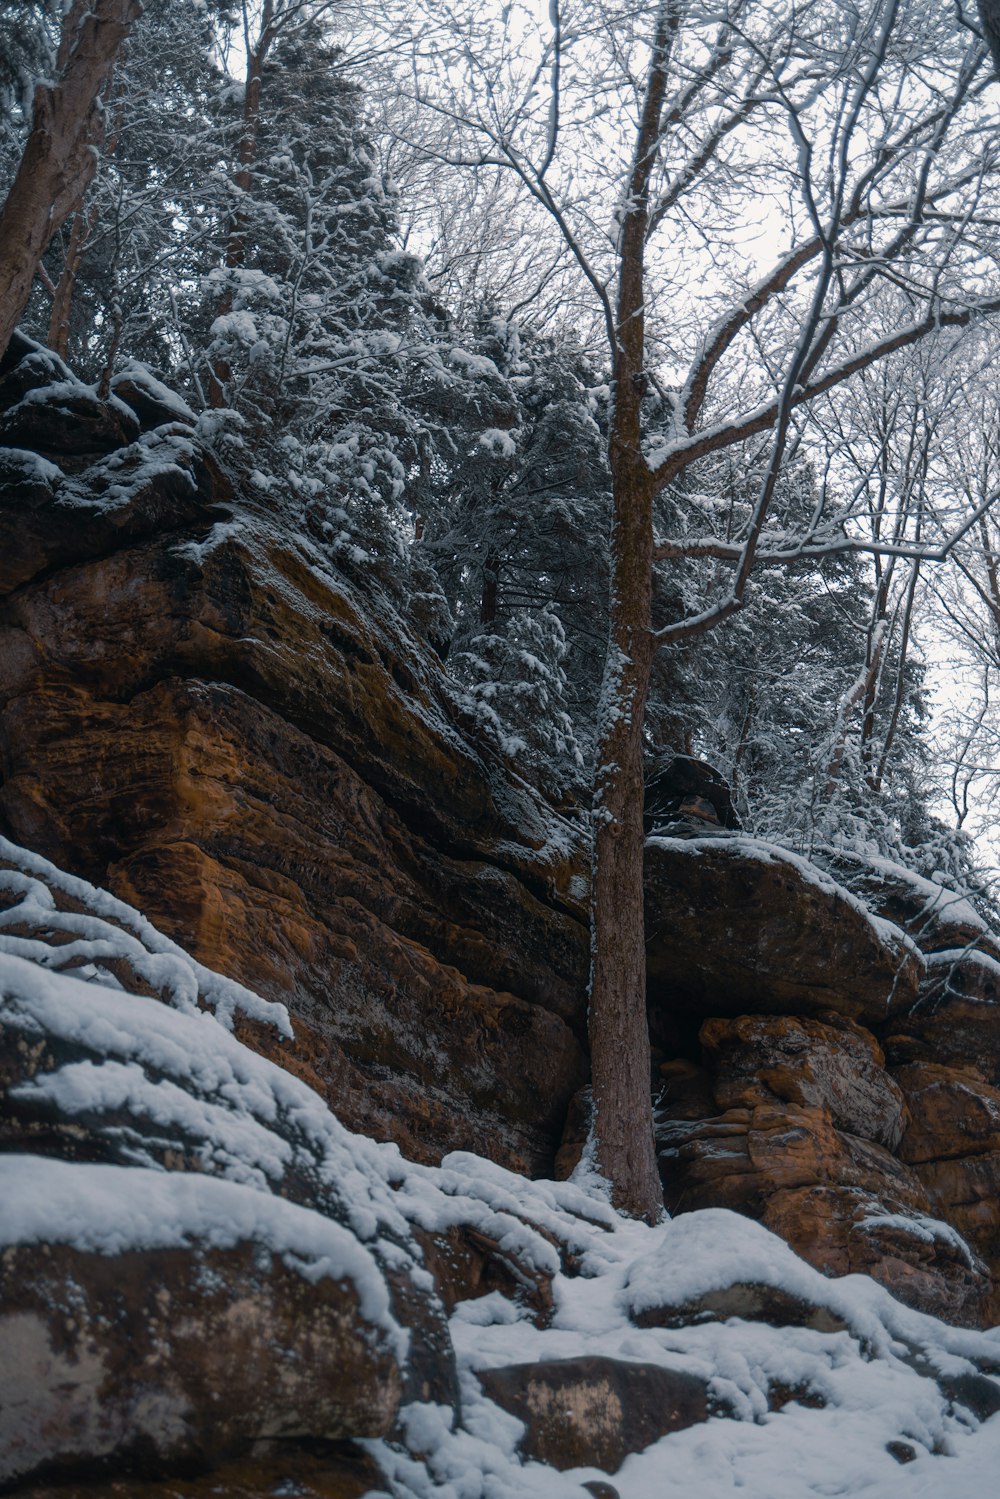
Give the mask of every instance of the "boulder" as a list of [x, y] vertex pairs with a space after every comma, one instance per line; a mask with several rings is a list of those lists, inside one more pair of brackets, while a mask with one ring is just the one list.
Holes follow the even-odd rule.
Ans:
[[76, 1480], [70, 1489], [45, 1483], [18, 1490], [23, 1499], [275, 1499], [279, 1496], [292, 1496], [296, 1499], [361, 1499], [384, 1485], [384, 1478], [376, 1463], [360, 1444], [349, 1441], [300, 1443], [287, 1440], [256, 1444], [247, 1457], [220, 1465], [202, 1476], [175, 1477], [164, 1480], [138, 1478], [117, 1479], [107, 1476], [93, 1482]]
[[[0, 914], [0, 948], [6, 948], [0, 979], [0, 1172], [10, 1160], [26, 1163], [10, 1180], [20, 1194], [34, 1193], [33, 1170], [61, 1194], [45, 1212], [33, 1210], [31, 1243], [79, 1246], [72, 1229], [89, 1188], [98, 1193], [96, 1212], [127, 1214], [120, 1232], [107, 1228], [101, 1250], [178, 1247], [148, 1227], [183, 1221], [186, 1204], [195, 1242], [199, 1223], [238, 1213], [262, 1234], [262, 1253], [296, 1255], [308, 1282], [315, 1255], [307, 1246], [319, 1236], [336, 1257], [357, 1267], [406, 1335], [409, 1348], [397, 1374], [403, 1397], [457, 1407], [457, 1383], [445, 1309], [423, 1267], [423, 1254], [383, 1175], [357, 1156], [356, 1144], [306, 1085], [246, 1048], [196, 1002], [229, 1019], [241, 1005], [265, 1023], [268, 1011], [245, 992], [177, 955], [134, 913], [91, 891], [103, 915], [43, 908], [41, 881], [29, 881], [24, 900]], [[159, 980], [162, 998], [146, 997], [115, 988], [111, 967]], [[71, 940], [53, 944], [26, 933], [32, 908]], [[13, 1197], [8, 1197], [0, 1228], [18, 1246], [26, 1235]], [[129, 1216], [116, 1199], [142, 1191], [151, 1206]], [[268, 1234], [284, 1234], [286, 1221], [299, 1237], [270, 1249]], [[63, 954], [82, 965], [74, 974], [55, 971]], [[20, 1273], [10, 1268], [6, 1294], [17, 1300]], [[157, 1210], [157, 1195], [177, 1203], [176, 1213]], [[116, 925], [112, 916], [131, 923], [132, 933]], [[211, 1192], [216, 1186], [223, 1192], [218, 1210]], [[147, 948], [133, 937], [137, 929], [147, 938]], [[144, 1319], [138, 1305], [128, 1315]]]
[[444, 1229], [416, 1234], [424, 1253], [424, 1263], [433, 1276], [438, 1295], [449, 1312], [461, 1301], [474, 1300], [497, 1291], [523, 1310], [536, 1327], [548, 1327], [554, 1309], [553, 1274], [540, 1269], [519, 1254], [515, 1245], [500, 1242], [497, 1238], [468, 1223], [456, 1223]]
[[742, 1280], [736, 1280], [718, 1288], [701, 1292], [696, 1298], [673, 1305], [665, 1304], [648, 1307], [633, 1314], [632, 1320], [642, 1327], [679, 1328], [710, 1321], [724, 1321], [730, 1318], [762, 1322], [779, 1327], [802, 1327], [824, 1333], [845, 1332], [848, 1323], [827, 1306], [813, 1302], [779, 1285]]
[[971, 948], [1000, 959], [1000, 935], [993, 930], [968, 897], [936, 879], [929, 879], [888, 859], [823, 845], [813, 851], [813, 859], [881, 915], [908, 932], [923, 952], [928, 953]]
[[[995, 1287], [1000, 1271], [1000, 1090], [989, 1085], [975, 1066], [952, 1067], [921, 1061], [900, 1068], [895, 1076], [909, 1103], [911, 1120], [900, 1146], [900, 1156], [909, 1163], [924, 1186], [935, 1213], [955, 1228], [990, 1267]], [[991, 1293], [985, 1315], [994, 1322], [1000, 1311], [1000, 1299], [995, 1288]]]
[[803, 1107], [826, 1107], [836, 1128], [895, 1150], [907, 1122], [906, 1104], [900, 1088], [886, 1072], [884, 1054], [873, 1036], [852, 1021], [833, 1014], [817, 1019], [783, 1016], [744, 1016], [733, 1019], [715, 1018], [705, 1022], [699, 1035], [719, 1111], [777, 1101]]
[[0, 1313], [0, 1483], [66, 1473], [103, 1462], [116, 1470], [206, 1466], [239, 1454], [263, 1439], [381, 1436], [392, 1426], [400, 1394], [400, 1369], [395, 1355], [362, 1314], [353, 1283], [326, 1275], [306, 1275], [251, 1240], [222, 1250], [204, 1242], [173, 1249], [96, 1255], [65, 1244], [28, 1244], [3, 1250]]
[[42, 456], [9, 447], [0, 450], [0, 596], [55, 568], [98, 556], [153, 533], [184, 526], [205, 529], [227, 511], [224, 481], [186, 435], [164, 430], [92, 464], [81, 474], [71, 479]]
[[895, 1200], [886, 1191], [876, 1193], [854, 1185], [816, 1185], [777, 1192], [769, 1198], [760, 1219], [763, 1224], [788, 1242], [803, 1258], [830, 1277], [858, 1273], [870, 1275], [900, 1301], [949, 1322], [965, 1326], [980, 1326], [991, 1290], [987, 1266], [970, 1249], [958, 1232], [948, 1223]]
[[932, 1062], [918, 1062], [896, 1069], [895, 1080], [906, 1099], [909, 1109], [909, 1121], [899, 1147], [899, 1158], [916, 1167], [926, 1163], [1000, 1151], [1000, 1090], [988, 1084], [970, 1058], [970, 1064], [959, 1068]]
[[740, 823], [732, 803], [731, 792], [719, 772], [706, 762], [681, 754], [662, 757], [652, 767], [646, 779], [644, 802], [644, 821], [647, 834], [674, 830], [680, 826], [706, 831], [707, 827], [738, 828]]
[[111, 394], [130, 408], [138, 419], [144, 431], [175, 423], [193, 428], [198, 420], [188, 404], [151, 374], [147, 367], [136, 361], [132, 361], [113, 377], [110, 384]]
[[706, 1381], [693, 1374], [646, 1363], [630, 1363], [596, 1355], [480, 1370], [478, 1376], [488, 1397], [526, 1424], [520, 1448], [523, 1455], [562, 1471], [590, 1465], [614, 1474], [630, 1454], [641, 1451], [662, 1437], [704, 1421], [714, 1412]]
[[706, 839], [650, 838], [646, 846], [646, 921], [648, 992], [653, 1037], [668, 1050], [676, 1050], [678, 1021], [757, 1013], [820, 1016], [830, 1011], [871, 1028], [912, 1007], [923, 968], [919, 953], [901, 931], [873, 920], [859, 901], [818, 870], [785, 850], [734, 834]]
[[140, 425], [136, 414], [117, 397], [102, 398], [94, 388], [79, 381], [57, 355], [19, 333], [8, 347], [0, 371], [0, 445], [24, 448], [62, 460], [97, 453], [109, 453], [132, 442], [139, 435]]

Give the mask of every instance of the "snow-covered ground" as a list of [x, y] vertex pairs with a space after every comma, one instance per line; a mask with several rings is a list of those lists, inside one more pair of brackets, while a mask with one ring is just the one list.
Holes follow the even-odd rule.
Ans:
[[[1000, 1333], [955, 1329], [903, 1306], [866, 1276], [827, 1280], [759, 1225], [722, 1209], [692, 1213], [653, 1227], [617, 1219], [587, 1161], [571, 1182], [528, 1181], [472, 1154], [452, 1153], [438, 1168], [409, 1164], [395, 1147], [349, 1133], [305, 1084], [241, 1044], [227, 1027], [237, 1009], [286, 1029], [285, 1013], [200, 967], [129, 908], [7, 843], [0, 848], [0, 882], [8, 908], [0, 920], [0, 1015], [9, 1036], [50, 1041], [49, 1067], [14, 1086], [12, 1100], [48, 1106], [112, 1143], [122, 1164], [75, 1164], [25, 1155], [0, 1157], [0, 1243], [70, 1243], [98, 1252], [249, 1238], [312, 1280], [327, 1274], [355, 1279], [366, 1318], [402, 1349], [407, 1335], [392, 1319], [379, 1266], [404, 1263], [426, 1282], [411, 1230], [470, 1225], [535, 1274], [551, 1278], [554, 1311], [545, 1328], [535, 1326], [530, 1310], [498, 1292], [457, 1303], [450, 1321], [464, 1398], [461, 1425], [452, 1431], [450, 1409], [412, 1404], [401, 1413], [406, 1442], [370, 1441], [392, 1499], [582, 1498], [584, 1481], [610, 1481], [622, 1499], [796, 1499], [837, 1494], [879, 1499], [988, 1499], [1000, 1475], [1000, 1415], [981, 1422], [941, 1386], [1000, 1367]], [[584, 1467], [564, 1473], [518, 1457], [521, 1423], [486, 1398], [476, 1374], [483, 1369], [588, 1355], [685, 1371], [706, 1380], [720, 1414], [630, 1456], [615, 1475]], [[794, 1327], [747, 1320], [692, 1320], [678, 1327], [639, 1327], [634, 1319], [656, 1307], [686, 1307], [738, 1283], [775, 1288], [807, 1311]], [[192, 1170], [164, 1172], [164, 1147], [177, 1137]], [[309, 1202], [286, 1201], [279, 1191], [289, 1179], [311, 1182]], [[772, 1410], [775, 1387], [804, 1395]], [[122, 982], [130, 974], [151, 992], [134, 995]]]

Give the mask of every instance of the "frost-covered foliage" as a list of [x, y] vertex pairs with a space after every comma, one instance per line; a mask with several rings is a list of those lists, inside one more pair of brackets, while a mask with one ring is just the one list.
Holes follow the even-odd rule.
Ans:
[[448, 669], [472, 692], [484, 721], [525, 757], [524, 765], [564, 789], [577, 779], [590, 750], [606, 630], [607, 546], [610, 498], [603, 429], [607, 395], [573, 341], [541, 337], [487, 310], [449, 355], [457, 375], [450, 414], [440, 411], [433, 454], [410, 490], [421, 517], [419, 550], [432, 564], [442, 582], [455, 624]]
[[51, 76], [54, 66], [64, 5], [61, 0], [0, 0], [0, 136], [6, 148], [30, 119], [34, 86], [39, 80]]
[[[933, 814], [933, 745], [929, 735], [923, 668], [902, 632], [898, 592], [890, 593], [879, 564], [849, 553], [757, 567], [749, 580], [742, 609], [714, 633], [665, 654], [655, 665], [649, 712], [651, 749], [682, 744], [716, 765], [730, 785], [743, 824], [754, 833], [805, 848], [831, 840], [931, 868], [949, 867], [952, 877], [969, 878], [970, 870], [962, 839], [949, 833]], [[752, 465], [728, 458], [695, 468], [684, 488], [663, 498], [663, 529], [697, 531], [722, 510], [736, 533], [746, 521], [758, 477]], [[789, 462], [763, 547], [799, 530], [815, 505], [816, 473], [810, 464]], [[660, 609], [690, 612], [709, 586], [709, 564], [689, 560], [664, 570]]]
[[362, 125], [360, 91], [342, 76], [338, 55], [318, 29], [304, 28], [277, 42], [264, 69], [261, 118], [251, 184], [234, 202], [242, 242], [240, 264], [218, 266], [202, 279], [202, 297], [216, 309], [202, 357], [223, 384], [225, 400], [244, 416], [255, 463], [296, 498], [311, 532], [351, 569], [375, 571], [385, 584], [405, 573], [410, 522], [404, 502], [407, 475], [417, 462], [422, 425], [411, 395], [425, 363], [442, 370], [433, 323], [422, 310], [420, 263], [395, 244], [393, 200], [380, 178]]
[[[477, 718], [495, 734], [506, 754], [535, 779], [546, 781], [550, 790], [562, 791], [578, 779], [584, 765], [583, 753], [566, 705], [568, 684], [564, 664], [568, 650], [565, 631], [552, 605], [536, 612], [521, 609], [508, 615], [493, 632], [474, 636], [465, 650], [452, 657], [452, 670], [458, 681], [466, 683]], [[560, 780], [552, 786], [553, 772]]]

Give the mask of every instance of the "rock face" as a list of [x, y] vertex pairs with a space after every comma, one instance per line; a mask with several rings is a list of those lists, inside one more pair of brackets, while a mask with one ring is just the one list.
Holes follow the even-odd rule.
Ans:
[[824, 1020], [756, 1015], [731, 1020], [713, 1019], [702, 1027], [701, 1040], [712, 1076], [714, 1097], [722, 1109], [749, 1107], [777, 1100], [794, 1106], [826, 1108], [835, 1127], [893, 1150], [899, 1144], [908, 1118], [902, 1091], [886, 1071], [884, 1055], [869, 1031], [834, 1014]]
[[790, 853], [738, 837], [686, 840], [653, 837], [646, 843], [647, 972], [653, 1028], [667, 1041], [679, 1018], [753, 1013], [815, 1015], [831, 1011], [870, 1027], [910, 1008], [916, 998], [921, 972], [919, 955], [896, 928], [877, 928], [862, 906], [829, 878]]
[[[42, 458], [8, 450], [6, 471], [33, 476], [27, 514], [20, 484], [0, 488], [0, 546], [7, 596], [0, 613], [0, 823], [12, 837], [132, 901], [206, 963], [294, 1005], [296, 1038], [280, 1059], [321, 1090], [346, 1122], [427, 1161], [458, 1145], [534, 1173], [550, 1168], [568, 1100], [585, 1079], [583, 981], [587, 959], [577, 836], [461, 731], [456, 711], [396, 615], [360, 598], [307, 551], [279, 540], [265, 516], [226, 522], [228, 491], [182, 420], [126, 380], [101, 423], [91, 410], [97, 398], [37, 348], [11, 348], [0, 387], [20, 399], [7, 441], [33, 445]], [[32, 385], [57, 374], [73, 399], [28, 401]], [[141, 424], [171, 416], [136, 442]]]
[[[0, 721], [0, 831], [131, 902], [202, 962], [292, 1011], [294, 1036], [280, 1035], [267, 1008], [233, 1007], [238, 1036], [313, 1087], [345, 1123], [427, 1164], [464, 1149], [533, 1175], [572, 1171], [588, 1127], [585, 1033], [587, 946], [583, 827], [555, 814], [466, 723], [432, 652], [388, 603], [338, 574], [270, 508], [239, 495], [200, 442], [193, 413], [137, 366], [123, 372], [104, 401], [45, 349], [16, 338], [0, 365]], [[710, 807], [718, 824], [710, 837], [652, 837], [647, 854], [650, 1025], [661, 1087], [659, 1136], [667, 1199], [673, 1209], [728, 1206], [762, 1220], [831, 1276], [865, 1269], [911, 1303], [969, 1322], [996, 1310], [988, 1272], [1000, 1274], [1000, 1142], [992, 1121], [1000, 1080], [1000, 951], [974, 910], [932, 884], [826, 852], [826, 870], [738, 833], [724, 787], [696, 761], [651, 787], [650, 817], [692, 811], [697, 832]], [[453, 1224], [424, 1243], [446, 1302], [511, 1287], [538, 1326], [550, 1315], [549, 1283], [480, 1225]], [[3, 1126], [6, 1147], [122, 1161], [122, 1119], [79, 1122], [20, 1093]], [[192, 1164], [203, 1144], [130, 1123], [150, 1161]], [[117, 978], [129, 991], [172, 999], [142, 954]], [[35, 1073], [19, 1053], [12, 1081], [25, 1088]], [[63, 890], [52, 901], [67, 921], [73, 898]]]
[[[666, 1199], [674, 1212], [723, 1206], [756, 1217], [825, 1274], [869, 1273], [905, 1302], [970, 1325], [994, 1316], [1000, 1209], [996, 1205], [992, 1084], [1000, 1079], [1000, 969], [989, 935], [978, 914], [947, 891], [885, 866], [863, 876], [852, 866], [852, 881], [904, 924], [895, 926], [819, 869], [785, 851], [738, 835], [690, 840], [654, 837], [646, 844], [651, 1034], [664, 1054], [658, 1135]], [[983, 1071], [928, 1094], [926, 1067], [933, 1061], [967, 1065], [972, 1058]], [[946, 947], [960, 930], [968, 943], [961, 951]]]

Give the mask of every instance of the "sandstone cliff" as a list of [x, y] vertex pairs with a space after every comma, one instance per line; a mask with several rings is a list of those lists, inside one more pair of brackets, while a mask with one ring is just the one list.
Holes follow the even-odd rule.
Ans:
[[[238, 1038], [311, 1087], [347, 1128], [398, 1146], [408, 1160], [434, 1167], [449, 1152], [470, 1151], [530, 1177], [570, 1172], [586, 1132], [586, 888], [582, 824], [558, 815], [464, 719], [435, 656], [389, 605], [338, 574], [282, 518], [288, 497], [236, 495], [181, 402], [135, 370], [103, 401], [46, 351], [16, 339], [0, 368], [0, 832], [131, 904], [203, 965], [264, 998], [231, 1006]], [[648, 850], [649, 1007], [665, 1196], [673, 1213], [724, 1207], [761, 1221], [829, 1277], [864, 1270], [908, 1304], [965, 1325], [997, 1320], [1000, 1267], [1000, 948], [974, 912], [940, 888], [830, 854], [823, 868], [729, 831], [701, 839], [651, 838]], [[543, 1317], [551, 1294], [536, 1267], [510, 1260], [482, 1221], [460, 1222], [407, 1254], [427, 1257], [438, 1286], [422, 1312], [398, 1315], [431, 1330], [474, 1289], [511, 1291]], [[81, 1148], [78, 1122], [12, 1107], [6, 1148], [95, 1161], [118, 1159], [108, 1142]], [[387, 1431], [403, 1374], [376, 1349], [367, 1371]], [[44, 905], [7, 922], [9, 940], [49, 941]], [[169, 1129], [150, 1159], [172, 1169], [202, 1169]], [[142, 958], [117, 980], [128, 992], [162, 997]], [[259, 1283], [252, 1294], [283, 1316], [295, 1286]], [[329, 1410], [309, 1418], [329, 1436], [365, 1434]], [[22, 1088], [34, 1074], [19, 1050], [3, 1077]], [[287, 1006], [292, 1034], [276, 1031], [267, 1003]], [[333, 1298], [328, 1318], [347, 1326], [357, 1310]], [[133, 1320], [152, 1327], [137, 1279]], [[233, 1453], [254, 1422], [234, 1417]], [[232, 1306], [201, 1307], [198, 1316], [232, 1319]], [[52, 1269], [55, 1280], [88, 1274], [67, 1264]]]

